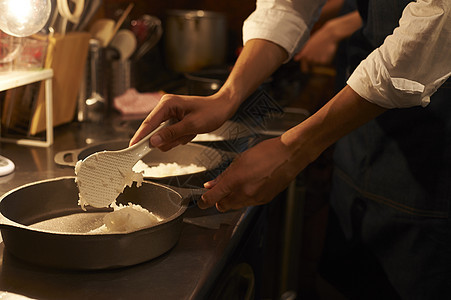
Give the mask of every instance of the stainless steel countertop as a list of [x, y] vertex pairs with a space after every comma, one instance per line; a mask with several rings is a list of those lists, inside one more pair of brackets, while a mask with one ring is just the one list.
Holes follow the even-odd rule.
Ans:
[[[240, 242], [249, 226], [258, 215], [259, 208], [248, 208], [226, 214], [219, 214], [215, 209], [201, 210], [196, 207], [190, 207], [184, 218], [195, 218], [208, 215], [210, 220], [227, 220], [217, 230], [184, 223], [180, 239], [174, 248], [167, 253], [146, 263], [121, 269], [94, 271], [67, 271], [41, 268], [18, 260], [5, 251], [3, 243], [0, 244], [0, 298], [15, 299], [29, 298], [38, 299], [203, 299], [208, 293], [235, 250], [240, 247]], [[0, 178], [0, 194], [27, 183], [50, 178], [75, 175], [73, 168], [59, 166], [53, 162], [54, 156], [57, 152], [85, 147], [89, 144], [117, 139], [129, 139], [136, 129], [136, 122], [118, 118], [100, 123], [72, 123], [55, 128], [55, 143], [47, 148], [23, 146], [7, 143], [0, 143], [0, 154], [12, 160], [17, 167], [13, 174]], [[39, 247], [39, 245], [30, 245], [30, 247]], [[89, 255], [87, 252], [79, 255]]]

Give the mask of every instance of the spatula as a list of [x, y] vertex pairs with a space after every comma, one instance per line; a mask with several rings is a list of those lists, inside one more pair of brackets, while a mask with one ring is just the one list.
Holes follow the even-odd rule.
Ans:
[[125, 186], [131, 186], [134, 180], [139, 185], [142, 181], [142, 175], [132, 171], [132, 168], [138, 161], [152, 150], [149, 140], [152, 135], [167, 124], [163, 122], [159, 127], [137, 143], [132, 146], [122, 150], [114, 151], [105, 151], [92, 154], [83, 160], [78, 162], [75, 168], [76, 180], [79, 191], [80, 206], [84, 209], [84, 205], [90, 205], [94, 207], [106, 207], [113, 203], [120, 193], [124, 190]]

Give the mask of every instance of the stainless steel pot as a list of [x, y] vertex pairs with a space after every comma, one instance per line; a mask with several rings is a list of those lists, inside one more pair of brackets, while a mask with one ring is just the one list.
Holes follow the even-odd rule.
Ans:
[[206, 67], [221, 65], [225, 63], [227, 43], [227, 23], [225, 15], [217, 12], [200, 10], [168, 10], [165, 26], [165, 51], [166, 61], [169, 67], [175, 71], [180, 72], [191, 72], [199, 70]]
[[116, 234], [88, 234], [87, 230], [95, 228], [96, 224], [111, 209], [98, 209], [90, 208], [86, 213], [77, 205], [78, 195], [78, 190], [73, 177], [61, 177], [54, 179], [38, 182], [22, 186], [3, 195], [0, 199], [0, 227], [6, 250], [16, 257], [31, 263], [49, 267], [68, 269], [97, 269], [114, 268], [133, 265], [152, 259], [170, 250], [178, 241], [182, 225], [182, 217], [187, 208], [188, 199], [196, 194], [196, 190], [180, 189], [176, 190], [156, 183], [144, 182], [141, 187], [126, 188], [123, 194], [118, 197], [117, 202], [125, 204], [129, 202], [137, 204], [162, 217], [163, 221], [151, 227], [130, 233]]
[[217, 92], [222, 86], [225, 82], [230, 73], [228, 69], [219, 68], [217, 69], [207, 69], [196, 72], [188, 73], [184, 74], [187, 80], [188, 91], [190, 95], [204, 96], [208, 96], [213, 94]]
[[[188, 94], [193, 95], [202, 96], [206, 96], [211, 95], [217, 92], [222, 86], [226, 81], [230, 73], [230, 67], [222, 68], [210, 68], [184, 74], [187, 81]], [[271, 90], [272, 77], [268, 77], [260, 86], [260, 88], [266, 90]]]

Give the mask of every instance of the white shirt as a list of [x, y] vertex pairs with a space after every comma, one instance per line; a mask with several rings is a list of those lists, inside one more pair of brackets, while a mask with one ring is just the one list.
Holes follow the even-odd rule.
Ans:
[[[383, 44], [362, 61], [346, 83], [363, 98], [371, 102], [386, 108], [408, 107], [420, 105], [425, 106], [429, 103], [430, 97], [451, 74], [451, 0], [419, 0], [408, 4], [404, 10], [398, 26], [393, 33], [386, 38]], [[243, 28], [243, 39], [244, 43], [251, 39], [259, 38], [269, 40], [283, 47], [289, 54], [290, 58], [299, 51], [302, 46], [308, 39], [310, 30], [317, 18], [324, 1], [300, 0], [258, 0], [256, 9], [245, 22]]]

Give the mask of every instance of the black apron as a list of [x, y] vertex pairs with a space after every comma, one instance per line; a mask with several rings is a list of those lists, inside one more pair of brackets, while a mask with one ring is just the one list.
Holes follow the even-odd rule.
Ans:
[[[431, 102], [426, 108], [418, 107], [390, 110], [340, 140], [335, 147], [335, 167], [331, 200], [332, 212], [322, 267], [325, 276], [351, 298], [362, 299], [376, 299], [382, 297], [409, 299], [439, 299], [444, 296], [451, 298], [451, 225], [449, 220], [451, 191], [451, 83], [448, 79], [431, 98]], [[397, 26], [403, 10], [410, 1], [380, 0], [359, 1], [358, 5], [363, 21], [362, 29], [355, 33], [349, 41], [348, 53], [349, 71], [353, 70], [369, 53], [382, 44], [386, 36], [392, 33]]]

